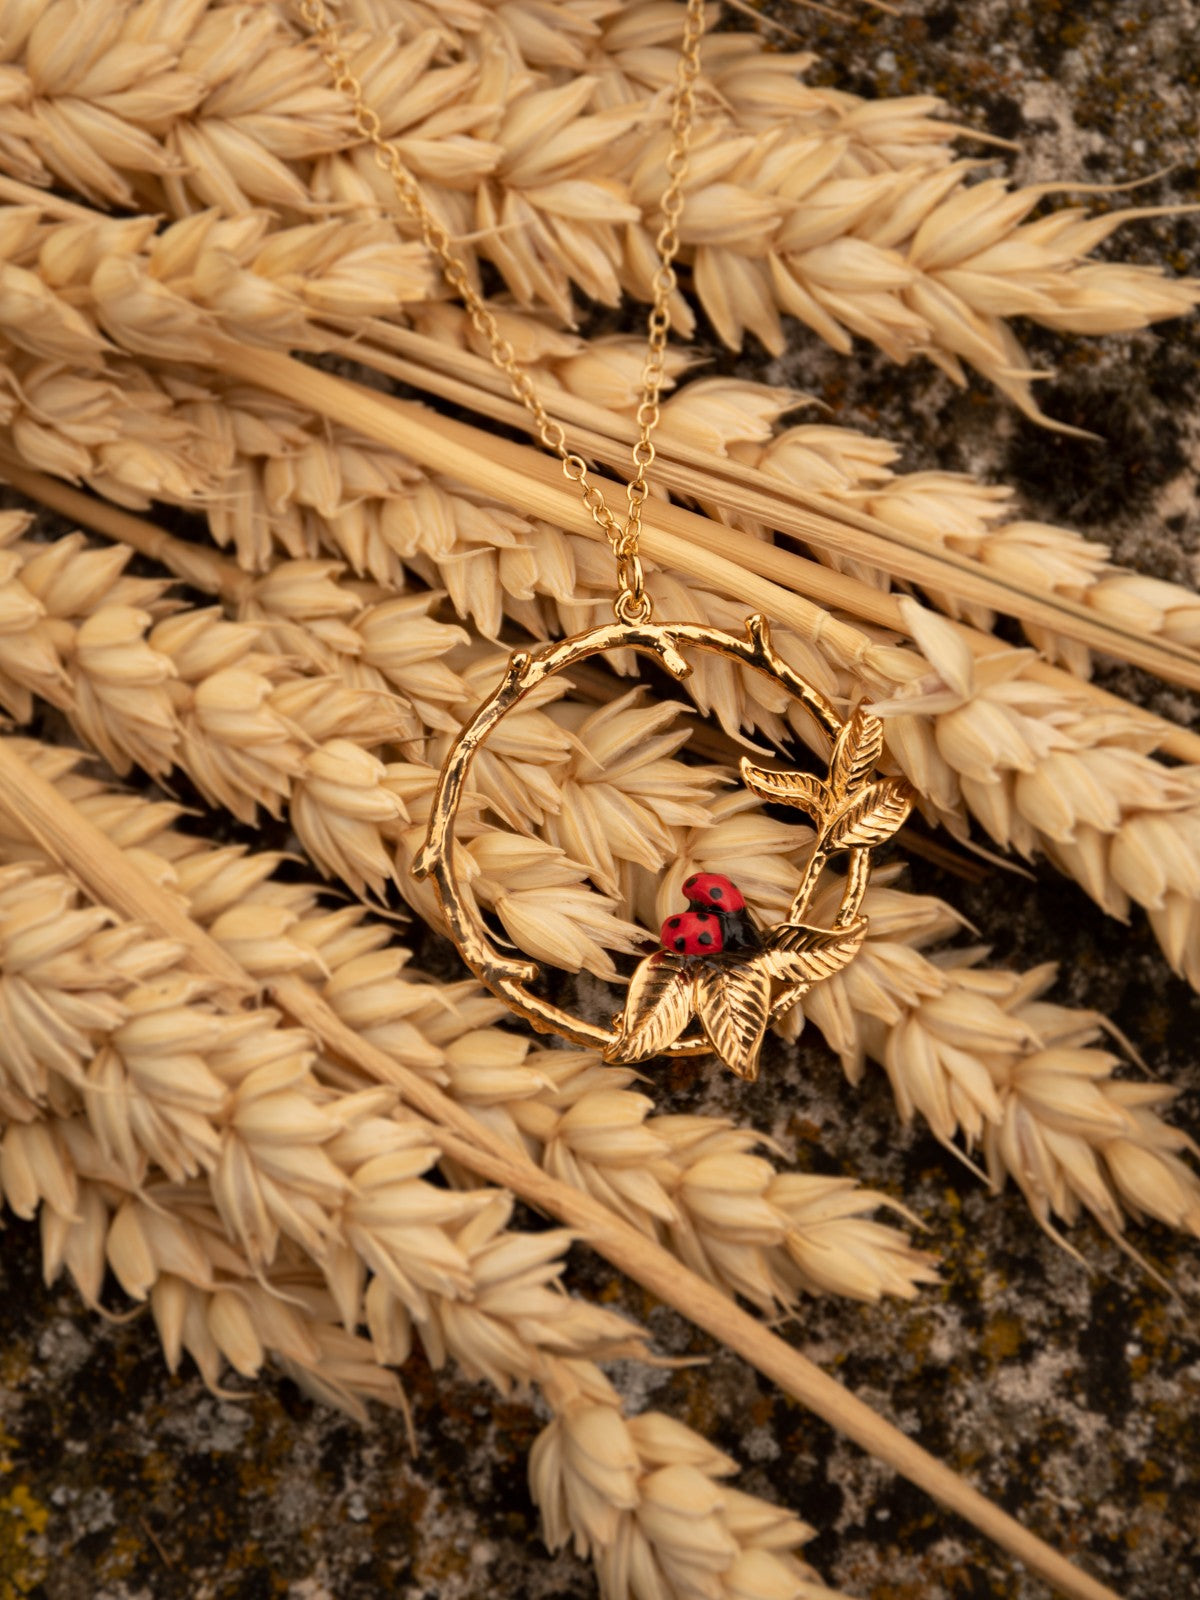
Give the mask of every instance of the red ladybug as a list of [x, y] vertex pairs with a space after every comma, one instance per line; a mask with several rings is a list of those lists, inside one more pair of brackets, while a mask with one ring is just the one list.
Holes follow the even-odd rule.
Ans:
[[722, 918], [713, 912], [701, 910], [690, 910], [669, 916], [661, 927], [661, 948], [687, 956], [715, 955], [724, 949], [724, 932]]
[[761, 941], [758, 932], [751, 920], [743, 894], [728, 877], [716, 873], [701, 872], [692, 875], [684, 881], [682, 888], [685, 896], [698, 913], [702, 907], [715, 913], [720, 923], [722, 939], [721, 948], [725, 951], [760, 948]]
[[727, 877], [714, 873], [702, 872], [691, 875], [683, 884], [683, 892], [688, 901], [695, 907], [726, 913], [745, 911], [746, 902], [735, 884]]

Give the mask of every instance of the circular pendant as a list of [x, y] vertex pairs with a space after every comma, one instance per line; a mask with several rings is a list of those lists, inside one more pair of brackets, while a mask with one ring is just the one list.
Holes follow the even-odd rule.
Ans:
[[[900, 828], [912, 805], [908, 785], [875, 773], [883, 743], [881, 722], [861, 709], [843, 720], [824, 696], [797, 674], [773, 649], [765, 618], [750, 616], [743, 638], [701, 625], [616, 622], [534, 650], [514, 651], [501, 682], [463, 729], [447, 755], [434, 796], [428, 834], [412, 868], [416, 877], [431, 877], [451, 935], [466, 964], [485, 985], [535, 1028], [600, 1050], [609, 1061], [636, 1062], [658, 1055], [714, 1054], [747, 1081], [757, 1077], [759, 1051], [768, 1024], [788, 1011], [811, 986], [851, 961], [867, 930], [860, 909], [869, 878], [871, 849]], [[631, 976], [624, 1007], [607, 1028], [574, 1015], [531, 990], [541, 971], [531, 960], [509, 957], [497, 949], [474, 904], [463, 895], [454, 866], [456, 820], [473, 758], [503, 718], [543, 681], [593, 656], [627, 648], [652, 656], [678, 680], [692, 672], [683, 650], [715, 653], [771, 678], [811, 713], [833, 741], [827, 776], [740, 762], [742, 781], [761, 800], [805, 811], [816, 826], [815, 840], [786, 920], [760, 933], [752, 928], [735, 887], [716, 875], [697, 875], [684, 886], [696, 908], [665, 923], [662, 947], [641, 961]], [[814, 927], [803, 920], [825, 865], [839, 852], [847, 857], [842, 900], [830, 927]]]

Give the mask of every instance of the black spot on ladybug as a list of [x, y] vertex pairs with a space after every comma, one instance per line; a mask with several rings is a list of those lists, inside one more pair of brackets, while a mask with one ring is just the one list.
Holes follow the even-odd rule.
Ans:
[[681, 936], [674, 941], [675, 948], [679, 951], [684, 951], [686, 947], [686, 938]]
[[677, 916], [669, 919], [668, 926], [676, 929], [680, 924], [681, 918]]
[[707, 932], [701, 932], [698, 937], [698, 944], [705, 946], [710, 946], [713, 942], [713, 936]]
[[697, 913], [696, 914], [698, 920], [705, 921], [711, 920], [712, 913], [702, 911]]
[[685, 881], [683, 887], [686, 889], [694, 886], [697, 880], [697, 875], [694, 875]]
[[713, 899], [723, 899], [724, 893], [723, 889], [718, 886], [713, 886], [709, 891]]

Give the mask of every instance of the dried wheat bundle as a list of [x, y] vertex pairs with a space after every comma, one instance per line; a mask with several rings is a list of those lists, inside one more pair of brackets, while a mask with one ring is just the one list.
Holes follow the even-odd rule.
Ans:
[[[65, 1260], [90, 1286], [105, 1255], [128, 1293], [152, 1301], [169, 1354], [188, 1348], [214, 1384], [223, 1360], [252, 1374], [269, 1348], [318, 1395], [358, 1413], [363, 1397], [399, 1400], [395, 1387], [363, 1370], [364, 1344], [331, 1325], [334, 1310], [353, 1328], [365, 1314], [378, 1359], [401, 1359], [418, 1331], [436, 1366], [451, 1352], [505, 1389], [514, 1380], [540, 1382], [558, 1417], [535, 1454], [533, 1482], [553, 1545], [571, 1530], [580, 1549], [612, 1559], [612, 1538], [633, 1546], [639, 1570], [661, 1569], [666, 1588], [684, 1583], [700, 1549], [700, 1571], [727, 1572], [743, 1593], [768, 1596], [799, 1579], [806, 1594], [827, 1593], [791, 1552], [812, 1530], [747, 1496], [709, 1490], [687, 1511], [679, 1498], [733, 1467], [685, 1429], [653, 1414], [625, 1426], [615, 1394], [579, 1349], [579, 1343], [629, 1345], [629, 1325], [606, 1314], [593, 1314], [588, 1336], [554, 1296], [538, 1304], [560, 1236], [543, 1236], [523, 1250], [494, 1239], [509, 1210], [503, 1195], [492, 1205], [480, 1191], [423, 1194], [418, 1178], [436, 1152], [409, 1118], [398, 1124], [383, 1116], [378, 1091], [312, 1099], [307, 1036], [291, 1030], [275, 1045], [273, 1015], [225, 1014], [234, 1036], [224, 1038], [203, 1012], [180, 1016], [180, 993], [151, 988], [148, 1019], [141, 990], [94, 968], [96, 919], [65, 912], [75, 892], [53, 873], [33, 875], [27, 866], [9, 869], [0, 906], [20, 928], [12, 937], [27, 990], [117, 987], [117, 1027], [100, 1054], [126, 1065], [125, 1099], [132, 1109], [182, 1088], [184, 1068], [195, 1091], [208, 1064], [233, 1087], [228, 1126], [195, 1163], [210, 1172], [211, 1197], [179, 1183], [150, 1186], [139, 1158], [135, 1198], [112, 1197], [132, 1180], [107, 1145], [111, 1109], [84, 1098], [83, 1115], [60, 1118], [61, 1127], [17, 1123], [6, 1133], [0, 1168], [10, 1202], [23, 1215], [43, 1201], [53, 1268]], [[163, 941], [127, 967], [156, 976], [184, 951]], [[246, 1261], [204, 1237], [216, 1232], [209, 1198], [217, 1211], [246, 1251]], [[289, 1165], [281, 1122], [300, 1132], [309, 1152], [302, 1166]], [[317, 1261], [325, 1283], [286, 1258], [285, 1236]], [[249, 1179], [268, 1203], [270, 1235], [263, 1234], [264, 1206], [247, 1208]], [[516, 1317], [520, 1340], [491, 1329], [489, 1318]], [[436, 1225], [465, 1219], [451, 1241], [436, 1244]], [[542, 1309], [552, 1318], [543, 1355], [534, 1326]], [[230, 1190], [229, 1150], [241, 1150], [241, 1176]], [[547, 1476], [547, 1458], [565, 1450], [560, 1472]], [[362, 1306], [363, 1275], [354, 1254], [374, 1273]], [[241, 1293], [253, 1267], [262, 1293]], [[315, 1326], [296, 1325], [295, 1306], [311, 1313]], [[68, 1082], [83, 1068], [82, 1056], [62, 1071]], [[232, 1067], [230, 1045], [250, 1059]], [[104, 1242], [107, 1201], [116, 1208]], [[188, 1000], [204, 986], [192, 977]]]
[[[300, 980], [282, 978], [272, 985], [294, 1017], [311, 1023], [317, 1037], [337, 1055], [365, 1068], [371, 1080], [398, 1083], [417, 1112], [405, 1114], [401, 1135], [405, 1152], [424, 1138], [473, 1170], [503, 1175], [516, 1192], [545, 1201], [560, 1217], [600, 1229], [601, 1248], [647, 1286], [655, 1286], [694, 1320], [720, 1336], [851, 1434], [966, 1514], [1072, 1594], [1089, 1597], [1108, 1593], [988, 1502], [804, 1360], [655, 1245], [647, 1244], [607, 1207], [550, 1179], [542, 1181], [526, 1156], [514, 1159], [505, 1140], [487, 1132], [434, 1088], [429, 1088], [342, 1024], [329, 1007]], [[70, 867], [88, 884], [93, 895], [110, 893], [118, 907], [148, 915], [155, 925], [182, 934], [181, 952], [204, 987], [214, 981], [224, 993], [232, 982], [235, 995], [245, 988], [249, 975], [179, 909], [175, 899], [151, 878], [130, 865], [120, 849], [12, 745], [0, 746], [0, 769], [3, 773], [3, 805], [18, 829], [36, 839], [52, 859]], [[334, 1220], [321, 1206], [350, 1192], [341, 1220], [354, 1222], [354, 1240], [390, 1296], [412, 1290], [412, 1279], [394, 1284], [396, 1239], [375, 1239], [370, 1224], [397, 1220], [394, 1204], [380, 1219], [362, 1195], [369, 1170], [374, 1184], [386, 1188], [396, 1177], [395, 1162], [377, 1161], [383, 1131], [374, 1134], [361, 1152], [351, 1138], [350, 1181], [345, 1188], [324, 1182], [325, 1174], [284, 1160], [282, 1173], [273, 1170], [281, 1148], [271, 1129], [256, 1129], [267, 1150], [255, 1153], [264, 1169], [256, 1174], [260, 1205], [242, 1210], [255, 1189], [247, 1187], [247, 1160], [232, 1192], [226, 1185], [223, 1160], [217, 1167], [212, 1191], [218, 1207], [233, 1202], [241, 1212], [240, 1242], [249, 1245], [251, 1257], [266, 1246], [260, 1265], [275, 1259], [280, 1236], [286, 1233], [324, 1265], [330, 1252], [337, 1255]], [[725, 1504], [719, 1499], [707, 1504], [707, 1515], [693, 1519], [692, 1542], [716, 1543], [721, 1555], [701, 1564], [703, 1568], [732, 1571], [738, 1556], [737, 1542], [718, 1514]], [[38, 1201], [36, 1165], [19, 1136], [15, 1141], [18, 1196], [27, 1205]], [[277, 1108], [305, 1123], [303, 1142], [319, 1144], [331, 1134], [330, 1116], [301, 1116], [299, 1106]], [[433, 1283], [413, 1271], [419, 1306], [447, 1284], [447, 1264], [443, 1256], [432, 1267]], [[294, 1064], [294, 1051], [307, 1035], [285, 1034], [289, 1061], [282, 1101], [304, 1099], [292, 1092], [305, 1069]], [[234, 1011], [229, 1018], [249, 1039], [274, 1025], [274, 1016]], [[349, 1132], [357, 1131], [356, 1112], [374, 1123], [378, 1091], [350, 1095]], [[362, 1275], [356, 1271], [349, 1280], [335, 1268], [331, 1283], [334, 1301], [349, 1294], [355, 1316]], [[282, 1214], [260, 1202], [277, 1195], [277, 1185], [265, 1192], [262, 1184], [284, 1174], [293, 1179], [297, 1193], [285, 1195]], [[253, 1108], [235, 1125], [223, 1151], [256, 1141]], [[258, 1083], [253, 1066], [234, 1099], [252, 1082], [268, 1099], [280, 1089], [278, 1071]], [[567, 1362], [571, 1410], [579, 1407], [579, 1379], [588, 1367]], [[418, 1226], [405, 1241], [423, 1260], [431, 1246], [428, 1229]], [[670, 1559], [659, 1549], [657, 1567], [681, 1567], [680, 1580], [690, 1565], [679, 1551]], [[643, 1569], [650, 1569], [655, 1529], [643, 1523]], [[757, 1575], [776, 1589], [778, 1576], [787, 1577], [789, 1569], [759, 1565]], [[165, 1029], [172, 1044], [193, 1039], [193, 1030]], [[296, 1207], [305, 1187], [315, 1177], [308, 1207]], [[133, 1262], [144, 1261], [152, 1277], [154, 1261], [134, 1251]], [[400, 1161], [401, 1185], [413, 1176], [407, 1163]], [[430, 1205], [435, 1219], [455, 1213], [442, 1211], [435, 1199]], [[279, 1054], [267, 1046], [265, 1066], [270, 1067]], [[332, 1155], [333, 1140], [319, 1151], [324, 1162]], [[557, 1372], [539, 1373], [552, 1390]], [[507, 1217], [508, 1197], [499, 1195], [498, 1206]], [[581, 1549], [592, 1542], [576, 1528]], [[572, 1497], [565, 1483], [563, 1499], [569, 1510]], [[622, 1490], [623, 1507], [629, 1510], [628, 1490]], [[383, 1138], [384, 1149], [391, 1153], [394, 1144]], [[264, 1210], [269, 1227], [276, 1231], [263, 1232]], [[451, 1281], [451, 1287], [461, 1293], [464, 1285]], [[793, 1577], [807, 1571], [793, 1565]], [[584, 1501], [594, 1509], [594, 1494]]]
[[[588, 1554], [613, 1598], [828, 1596], [797, 1553], [811, 1529], [724, 1484], [731, 1461], [657, 1412], [630, 1418], [594, 1359], [642, 1348], [632, 1324], [558, 1292], [567, 1235], [510, 1233], [511, 1188], [585, 1232], [621, 1226], [732, 1313], [734, 1295], [769, 1313], [813, 1294], [911, 1298], [933, 1269], [852, 1180], [777, 1170], [770, 1140], [725, 1118], [673, 1114], [588, 1052], [530, 1049], [474, 984], [429, 981], [359, 901], [438, 912], [410, 875], [440, 759], [515, 640], [578, 630], [608, 613], [611, 561], [520, 450], [289, 361], [290, 352], [345, 357], [505, 423], [514, 420], [346, 108], [287, 5], [183, 0], [0, 2], [0, 424], [15, 486], [41, 470], [138, 511], [157, 500], [199, 511], [238, 564], [128, 518], [129, 548], [32, 534], [21, 513], [0, 522], [0, 704], [22, 724], [47, 706], [120, 774], [186, 775], [210, 806], [243, 822], [284, 815], [312, 864], [355, 898], [333, 910], [270, 853], [210, 845], [178, 827], [179, 809], [84, 777], [72, 752], [7, 740], [79, 827], [116, 842], [137, 883], [83, 905], [45, 837], [0, 819], [0, 977], [0, 1188], [17, 1215], [41, 1214], [45, 1259], [99, 1305], [106, 1262], [127, 1294], [151, 1304], [172, 1367], [187, 1349], [211, 1387], [272, 1362], [351, 1414], [404, 1400], [393, 1372], [415, 1344], [500, 1388], [537, 1386], [551, 1416], [530, 1466], [548, 1543]], [[748, 602], [773, 613], [781, 652], [839, 704], [873, 703], [928, 819], [1055, 862], [1113, 916], [1143, 906], [1173, 966], [1200, 988], [1200, 763], [1188, 737], [993, 636], [999, 615], [1016, 615], [1041, 656], [1086, 676], [1098, 648], [1195, 682], [1200, 610], [1190, 591], [1115, 567], [1101, 546], [1021, 514], [1007, 491], [958, 474], [896, 472], [896, 447], [840, 427], [782, 425], [796, 394], [740, 379], [690, 380], [680, 355], [660, 434], [662, 499], [646, 519], [661, 614], [739, 631]], [[1013, 190], [956, 155], [956, 133], [932, 97], [873, 102], [803, 81], [813, 58], [767, 51], [755, 34], [709, 36], [683, 230], [686, 287], [722, 341], [782, 348], [789, 315], [844, 353], [860, 335], [900, 362], [924, 354], [959, 384], [973, 365], [1034, 418], [1033, 372], [1008, 319], [1079, 333], [1141, 328], [1195, 304], [1195, 282], [1092, 256], [1135, 211], [1034, 213], [1052, 186]], [[642, 340], [575, 333], [579, 304], [648, 297], [680, 7], [354, 0], [349, 52], [373, 105], [476, 275], [495, 275], [502, 328], [587, 452], [620, 463], [638, 396]], [[461, 850], [474, 900], [537, 960], [611, 981], [699, 868], [730, 871], [768, 915], [790, 903], [809, 831], [768, 817], [732, 785], [736, 741], [825, 743], [771, 688], [707, 660], [684, 690], [721, 728], [688, 760], [689, 707], [590, 671], [530, 702], [479, 760]], [[857, 1082], [869, 1057], [886, 1071], [901, 1114], [1019, 1187], [1051, 1235], [1088, 1212], [1123, 1245], [1127, 1215], [1200, 1234], [1196, 1146], [1160, 1116], [1174, 1091], [1123, 1077], [1096, 1015], [1047, 1001], [1053, 969], [990, 970], [941, 902], [900, 892], [885, 871], [869, 893], [870, 932], [859, 961], [809, 994], [785, 1033], [814, 1021]], [[258, 985], [291, 1018], [241, 996]], [[217, 602], [196, 605], [161, 569]], [[698, 326], [680, 294], [675, 329]], [[916, 586], [950, 621], [905, 597]]]

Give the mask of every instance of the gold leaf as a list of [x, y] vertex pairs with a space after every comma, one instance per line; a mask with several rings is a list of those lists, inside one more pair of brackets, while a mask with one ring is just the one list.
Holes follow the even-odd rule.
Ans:
[[843, 727], [834, 747], [831, 763], [831, 788], [840, 799], [853, 794], [868, 783], [881, 757], [883, 748], [883, 722], [860, 707], [856, 710]]
[[867, 930], [865, 919], [846, 927], [827, 929], [800, 924], [784, 924], [772, 930], [772, 946], [756, 958], [770, 975], [790, 985], [801, 984], [809, 986], [833, 975], [852, 960], [860, 947]]
[[753, 765], [746, 757], [740, 761], [741, 776], [746, 787], [761, 798], [803, 808], [820, 823], [827, 812], [830, 798], [829, 790], [821, 780], [810, 774], [798, 771], [774, 771]]
[[906, 785], [895, 780], [885, 779], [866, 788], [835, 818], [820, 846], [826, 851], [875, 846], [883, 842], [903, 824], [911, 808], [911, 794]]
[[669, 1047], [679, 1035], [691, 1015], [693, 982], [690, 968], [671, 952], [658, 951], [641, 962], [633, 974], [622, 1017], [620, 1035], [605, 1049], [605, 1058], [610, 1061], [629, 1062], [644, 1060]]
[[716, 1053], [731, 1070], [746, 1081], [754, 1081], [758, 1074], [758, 1055], [769, 1017], [771, 982], [770, 975], [759, 959], [745, 963], [700, 968], [695, 980], [696, 1009], [705, 1032]]

